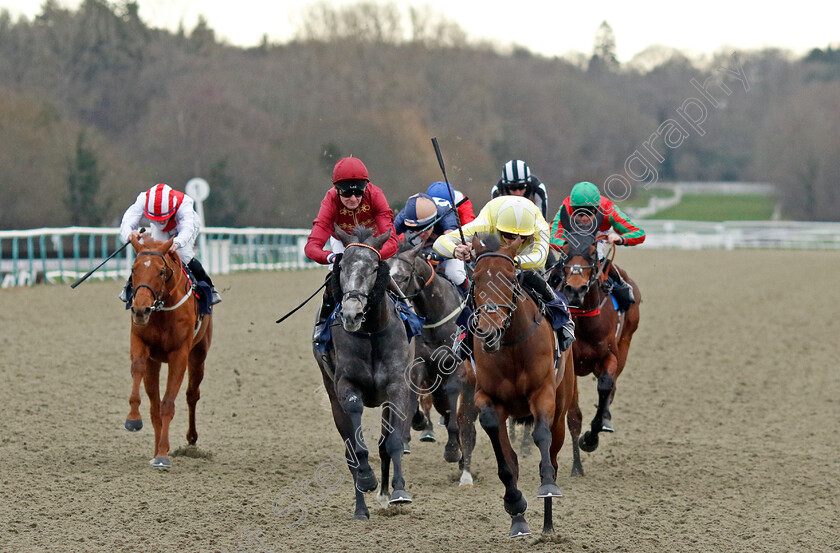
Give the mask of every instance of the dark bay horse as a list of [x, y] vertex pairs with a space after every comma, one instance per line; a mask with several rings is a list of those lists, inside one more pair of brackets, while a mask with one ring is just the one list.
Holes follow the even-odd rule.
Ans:
[[510, 538], [531, 534], [524, 516], [528, 504], [517, 486], [519, 472], [518, 459], [511, 446], [505, 422], [509, 416], [519, 420], [534, 418], [533, 439], [541, 455], [539, 466], [541, 481], [536, 497], [545, 499], [543, 533], [553, 532], [552, 499], [563, 495], [556, 483], [557, 455], [565, 440], [565, 420], [568, 409], [576, 402], [573, 365], [570, 352], [564, 352], [555, 368], [555, 336], [550, 322], [544, 317], [536, 303], [522, 288], [516, 276], [516, 251], [521, 239], [503, 247], [494, 234], [473, 237], [473, 247], [476, 257], [473, 279], [475, 349], [475, 403], [480, 412], [480, 423], [492, 442], [498, 466], [498, 474], [505, 487], [504, 508], [512, 518]]
[[605, 236], [596, 236], [594, 232], [566, 232], [567, 241], [561, 252], [561, 261], [552, 271], [550, 282], [567, 297], [575, 324], [576, 340], [573, 345], [575, 373], [578, 377], [592, 374], [597, 377], [598, 407], [589, 429], [578, 442], [582, 421], [582, 414], [577, 403], [570, 409], [568, 425], [574, 441], [572, 475], [584, 475], [578, 447], [589, 453], [598, 447], [600, 432], [613, 432], [610, 409], [616, 391], [616, 381], [625, 366], [632, 337], [639, 325], [641, 294], [637, 284], [621, 269], [617, 269], [626, 282], [632, 286], [636, 301], [626, 313], [618, 313], [604, 284], [608, 270], [609, 259], [599, 262], [596, 243]]
[[[451, 463], [458, 462], [461, 470], [460, 487], [472, 487], [473, 479], [470, 471], [472, 451], [475, 445], [475, 420], [477, 416], [473, 401], [474, 390], [469, 385], [464, 389], [464, 365], [457, 358], [451, 347], [454, 338], [462, 333], [457, 320], [467, 304], [453, 283], [437, 274], [430, 262], [420, 253], [423, 247], [422, 243], [415, 246], [401, 242], [399, 253], [388, 260], [391, 276], [407, 298], [411, 300], [418, 314], [426, 319], [421, 335], [415, 342], [415, 355], [410, 368], [413, 391], [424, 397], [429, 396], [434, 407], [443, 416], [448, 435], [448, 440], [444, 450], [444, 460]], [[423, 401], [423, 408], [421, 441], [435, 441], [431, 419], [429, 402]]]
[[[154, 457], [151, 461], [152, 467], [168, 469], [171, 465], [169, 457], [169, 428], [175, 413], [175, 400], [188, 369], [187, 401], [189, 409], [189, 427], [186, 437], [189, 444], [195, 444], [198, 437], [195, 424], [196, 405], [200, 397], [199, 387], [204, 375], [204, 363], [211, 343], [212, 329], [212, 315], [199, 316], [194, 292], [177, 253], [168, 253], [173, 241], [160, 242], [146, 236], [131, 240], [136, 256], [132, 268], [133, 295], [131, 307], [131, 330], [130, 339], [131, 371], [133, 382], [129, 403], [131, 408], [125, 424], [126, 430], [137, 431], [143, 427], [139, 410], [140, 400], [139, 388], [142, 381], [150, 401], [150, 415], [155, 433]], [[158, 389], [161, 364], [165, 362], [169, 365], [166, 387], [162, 400]]]
[[[368, 520], [370, 516], [363, 494], [377, 489], [378, 481], [368, 462], [369, 454], [362, 432], [362, 416], [364, 407], [382, 406], [379, 451], [381, 464], [382, 486], [377, 498], [384, 508], [390, 503], [410, 503], [412, 498], [406, 490], [402, 472], [403, 438], [408, 423], [411, 402], [409, 385], [404, 374], [413, 353], [413, 343], [409, 342], [404, 325], [392, 302], [386, 295], [386, 286], [390, 279], [388, 265], [380, 258], [380, 251], [391, 232], [375, 237], [370, 229], [357, 227], [351, 236], [336, 226], [336, 232], [346, 248], [340, 262], [335, 264], [330, 287], [339, 309], [331, 328], [334, 347], [325, 359], [313, 349], [331, 405], [334, 422], [345, 444], [345, 457], [354, 480], [356, 503], [353, 519]], [[389, 496], [389, 474], [391, 462], [394, 468], [393, 491]]]

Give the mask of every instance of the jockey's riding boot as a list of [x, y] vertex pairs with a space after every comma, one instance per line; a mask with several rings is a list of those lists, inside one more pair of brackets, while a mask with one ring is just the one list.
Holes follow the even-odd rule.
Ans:
[[323, 294], [321, 307], [318, 314], [313, 332], [313, 342], [319, 351], [325, 352], [330, 339], [324, 336], [324, 332], [329, 320], [330, 316], [334, 310], [335, 306], [329, 285]]
[[567, 350], [575, 340], [575, 328], [574, 321], [570, 319], [567, 323], [556, 332], [557, 334], [559, 345], [559, 349], [563, 351]]
[[550, 302], [555, 299], [555, 293], [554, 291], [545, 280], [545, 279], [536, 272], [531, 270], [523, 270], [520, 274], [522, 285], [529, 291], [533, 292], [532, 296], [534, 296], [539, 299], [544, 303]]
[[210, 305], [216, 305], [222, 301], [220, 294], [216, 290], [210, 278], [199, 261], [194, 257], [187, 265], [190, 270], [197, 279], [208, 284], [211, 289]]
[[608, 275], [613, 284], [612, 293], [618, 303], [618, 311], [627, 311], [637, 301], [633, 293], [633, 287], [628, 284], [621, 276], [614, 264], [610, 264], [610, 271]]
[[470, 282], [469, 279], [465, 279], [461, 284], [457, 285], [457, 288], [462, 297], [466, 297], [469, 291], [470, 286]]
[[120, 300], [127, 304], [130, 302], [131, 294], [133, 287], [131, 276], [130, 275], [124, 287], [121, 291], [119, 295]]

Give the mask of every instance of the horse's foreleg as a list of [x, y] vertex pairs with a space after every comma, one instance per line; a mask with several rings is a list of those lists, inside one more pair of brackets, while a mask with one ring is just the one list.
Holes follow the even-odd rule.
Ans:
[[462, 387], [460, 404], [458, 408], [458, 421], [459, 435], [462, 455], [460, 465], [462, 472], [459, 485], [462, 487], [473, 487], [473, 478], [471, 474], [471, 458], [476, 442], [476, 436], [475, 421], [478, 415], [478, 411], [474, 403], [474, 386], [464, 381]]
[[338, 385], [337, 396], [339, 398], [340, 406], [351, 422], [351, 433], [349, 444], [357, 469], [354, 483], [358, 491], [365, 493], [374, 491], [378, 485], [376, 477], [369, 464], [369, 453], [364, 441], [362, 429], [362, 415], [364, 408], [361, 397], [355, 389], [344, 380], [340, 380]]
[[[343, 441], [345, 448], [345, 458], [355, 485], [357, 478], [359, 464], [358, 458], [353, 448], [355, 437], [352, 422], [347, 414], [342, 408], [337, 398], [335, 391], [333, 382], [325, 377], [322, 372], [325, 387], [330, 401], [332, 413], [335, 425]], [[368, 521], [370, 517], [368, 509], [366, 505], [363, 493], [354, 485], [355, 499], [355, 510], [352, 519]]]
[[532, 396], [531, 403], [531, 412], [534, 417], [534, 428], [532, 434], [533, 440], [540, 453], [540, 461], [539, 465], [541, 484], [537, 493], [537, 497], [545, 498], [562, 497], [562, 492], [556, 484], [556, 470], [552, 461], [551, 450], [553, 440], [552, 431], [555, 420], [555, 408], [556, 394], [553, 377], [549, 383]]
[[189, 355], [188, 382], [186, 396], [189, 412], [189, 425], [186, 437], [189, 444], [194, 445], [197, 441], [198, 435], [196, 427], [196, 405], [200, 398], [200, 385], [204, 376], [204, 362], [207, 352], [206, 348], [199, 344]]
[[599, 398], [597, 410], [590, 426], [590, 431], [586, 432], [580, 441], [580, 447], [585, 451], [590, 452], [597, 449], [599, 441], [599, 433], [603, 430], [603, 426], [605, 414], [609, 420], [608, 410], [609, 404], [609, 398], [613, 390], [614, 385], [615, 363], [615, 356], [610, 355], [604, 371], [598, 376], [597, 385], [598, 398]]
[[505, 487], [505, 493], [503, 499], [505, 509], [512, 519], [510, 531], [510, 538], [530, 535], [530, 531], [524, 517], [527, 506], [527, 502], [521, 492], [516, 488], [516, 467], [510, 465], [507, 450], [512, 452], [505, 427], [506, 415], [501, 408], [496, 408], [488, 403], [486, 396], [482, 402], [487, 406], [482, 408], [479, 417], [480, 424], [487, 434], [492, 444], [496, 458], [499, 477]]
[[158, 457], [161, 432], [160, 399], [159, 382], [161, 363], [156, 361], [146, 360], [147, 369], [143, 381], [149, 401], [150, 418], [155, 432], [154, 445], [155, 443], [154, 458]]
[[160, 403], [160, 411], [161, 429], [158, 450], [153, 466], [160, 468], [169, 468], [171, 464], [169, 457], [170, 444], [169, 435], [169, 428], [175, 413], [175, 401], [185, 375], [188, 361], [188, 352], [179, 352], [171, 355], [168, 364], [168, 371], [166, 389]]
[[146, 350], [145, 355], [139, 352], [135, 355], [132, 355], [131, 365], [132, 387], [129, 400], [130, 410], [124, 425], [126, 430], [134, 432], [141, 430], [143, 426], [142, 419], [139, 408], [141, 402], [140, 393], [140, 387], [147, 369], [147, 363], [148, 353]]

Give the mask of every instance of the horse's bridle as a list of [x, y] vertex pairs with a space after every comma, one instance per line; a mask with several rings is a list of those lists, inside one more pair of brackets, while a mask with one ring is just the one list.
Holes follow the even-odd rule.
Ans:
[[[481, 312], [491, 313], [495, 313], [501, 308], [507, 308], [507, 313], [502, 324], [501, 332], [504, 333], [510, 326], [512, 322], [512, 317], [516, 304], [523, 295], [518, 279], [514, 279], [510, 284], [512, 291], [512, 304], [497, 304], [496, 302], [490, 301], [477, 307], [473, 296], [474, 312], [473, 319], [476, 319]], [[477, 266], [478, 261], [485, 257], [499, 257], [507, 260], [516, 268], [516, 261], [509, 256], [496, 252], [485, 252], [476, 257], [475, 262]], [[469, 293], [474, 294], [472, 286]]]
[[[364, 322], [366, 314], [370, 307], [370, 303], [369, 298], [372, 290], [365, 293], [355, 290], [351, 290], [351, 291], [343, 293], [340, 301], [342, 302], [346, 299], [356, 299], [361, 301], [361, 298], [365, 298], [365, 305], [362, 317], [362, 322]], [[376, 253], [381, 262], [381, 253], [375, 248], [367, 244], [357, 242], [349, 244], [345, 247], [345, 251], [353, 246], [366, 248]]]
[[154, 251], [141, 251], [136, 253], [137, 257], [144, 255], [151, 255], [160, 257], [163, 261], [165, 268], [164, 274], [169, 273], [162, 281], [161, 287], [159, 291], [155, 291], [149, 284], [144, 283], [134, 286], [132, 278], [132, 296], [134, 296], [139, 289], [146, 288], [150, 291], [155, 301], [151, 307], [151, 311], [169, 311], [175, 309], [184, 303], [189, 296], [188, 291], [184, 296], [177, 304], [171, 307], [164, 307], [164, 295], [167, 282], [175, 275], [175, 271], [169, 265], [164, 254]]
[[[417, 290], [410, 294], [406, 291], [403, 292], [405, 299], [413, 299], [424, 291], [435, 278], [435, 270], [431, 263], [426, 258], [426, 262], [431, 269], [431, 276], [421, 285], [418, 284]], [[417, 256], [409, 260], [402, 258], [399, 254], [393, 258], [396, 260], [411, 266], [411, 272], [406, 282], [410, 282], [416, 279], [418, 283], [421, 282], [418, 278], [416, 267], [416, 262]]]

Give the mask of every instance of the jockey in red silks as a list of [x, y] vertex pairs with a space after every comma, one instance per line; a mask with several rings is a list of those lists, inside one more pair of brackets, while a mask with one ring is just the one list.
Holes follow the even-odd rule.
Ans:
[[[390, 236], [381, 249], [380, 254], [383, 260], [392, 257], [398, 250], [398, 242], [394, 224], [394, 215], [382, 190], [370, 182], [367, 168], [358, 158], [348, 157], [339, 160], [334, 167], [332, 178], [333, 186], [325, 194], [305, 247], [305, 253], [308, 258], [321, 264], [330, 265], [337, 261], [344, 250], [344, 245], [334, 234], [335, 223], [344, 231], [352, 234], [354, 227], [359, 226], [374, 229], [376, 236], [390, 231]], [[316, 322], [313, 339], [316, 344], [326, 346], [318, 340], [335, 306], [330, 287], [327, 285]], [[325, 251], [324, 247], [329, 241], [332, 251]]]
[[[169, 252], [176, 253], [197, 279], [208, 284], [211, 292], [210, 304], [214, 305], [221, 302], [221, 298], [200, 262], [194, 257], [195, 242], [200, 231], [200, 221], [194, 209], [194, 201], [187, 195], [173, 189], [166, 184], [159, 183], [138, 195], [135, 201], [124, 213], [120, 227], [121, 239], [126, 242], [133, 238], [140, 238], [139, 226], [143, 215], [150, 221], [151, 237], [156, 240], [167, 241], [173, 237], [173, 243]], [[120, 295], [120, 299], [129, 304], [133, 290], [130, 276], [126, 286]]]
[[[607, 233], [607, 243], [628, 246], [633, 246], [645, 242], [645, 231], [636, 225], [609, 199], [601, 195], [596, 185], [590, 182], [580, 182], [574, 186], [569, 196], [564, 201], [551, 226], [551, 247], [558, 251], [565, 244], [564, 231], [561, 221], [564, 212], [568, 215], [569, 219], [581, 228], [590, 228], [598, 211], [603, 215], [603, 219], [596, 233]], [[622, 277], [615, 264], [610, 262], [608, 277], [614, 282], [613, 293], [620, 304], [620, 310], [626, 310], [635, 300], [632, 288]], [[603, 242], [599, 242], [598, 247], [599, 262], [604, 259], [604, 251]]]

